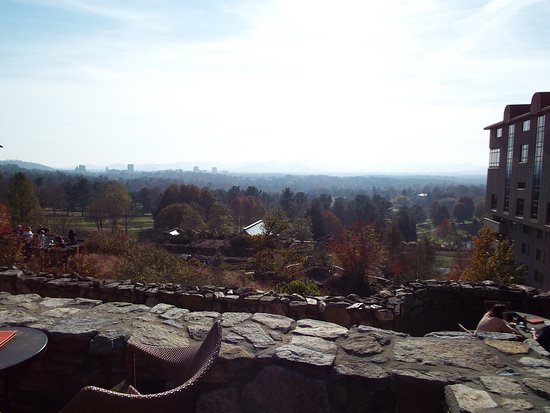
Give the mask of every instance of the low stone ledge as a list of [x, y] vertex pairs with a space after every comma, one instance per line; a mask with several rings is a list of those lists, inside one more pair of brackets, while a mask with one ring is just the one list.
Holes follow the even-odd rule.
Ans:
[[431, 280], [409, 282], [392, 291], [386, 290], [367, 298], [355, 295], [326, 297], [304, 297], [297, 294], [288, 295], [245, 288], [236, 289], [210, 286], [201, 287], [166, 284], [105, 280], [99, 280], [70, 273], [59, 277], [46, 273], [34, 274], [14, 269], [0, 268], [0, 290], [16, 294], [34, 293], [51, 297], [84, 297], [105, 302], [122, 301], [152, 306], [159, 303], [166, 303], [186, 308], [192, 311], [247, 312], [252, 313], [259, 312], [283, 315], [296, 319], [313, 318], [349, 327], [360, 324], [402, 331], [415, 335], [423, 335], [434, 330], [454, 330], [459, 322], [473, 329], [485, 309], [485, 301], [496, 299], [510, 303], [514, 309], [550, 318], [550, 293], [544, 293], [533, 288], [519, 285], [504, 286], [489, 282], [474, 284]]
[[195, 311], [165, 303], [152, 306], [123, 302], [103, 302], [93, 299], [44, 297], [34, 294], [13, 294], [0, 291], [0, 326], [27, 326], [42, 329], [49, 336], [49, 345], [41, 358], [12, 378], [9, 383], [10, 401], [20, 410], [50, 412], [56, 411], [84, 385], [93, 384], [109, 388], [124, 376], [124, 350], [128, 341], [169, 346], [180, 346], [202, 340], [215, 317], [222, 320], [223, 340], [220, 356], [205, 381], [206, 385], [197, 404], [197, 413], [213, 411], [246, 412], [345, 412], [368, 411], [407, 413], [441, 412], [441, 406], [446, 400], [448, 412], [480, 411], [497, 412], [509, 408], [540, 411], [547, 405], [550, 392], [547, 378], [550, 362], [534, 351], [527, 354], [511, 354], [488, 345], [482, 340], [440, 333], [430, 337], [412, 337], [404, 333], [362, 325], [349, 328], [321, 320], [309, 319], [295, 320], [286, 316], [266, 313]]

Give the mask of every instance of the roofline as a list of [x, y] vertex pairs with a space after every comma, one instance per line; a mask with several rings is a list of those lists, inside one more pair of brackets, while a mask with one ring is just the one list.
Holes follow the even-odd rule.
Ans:
[[[530, 103], [522, 104], [510, 104], [505, 106], [503, 118], [502, 120], [498, 122], [485, 127], [484, 130], [490, 130], [516, 122], [522, 119], [527, 119], [533, 116], [537, 116], [540, 114], [550, 111], [550, 92], [537, 92], [533, 94]], [[544, 104], [547, 106], [540, 107]], [[515, 114], [517, 116], [510, 117]]]
[[[508, 123], [503, 120], [501, 121], [488, 126], [484, 127], [484, 130], [490, 130], [496, 128], [500, 126], [505, 126], [523, 118], [528, 118], [534, 115], [534, 114], [528, 112], [521, 115], [515, 117], [511, 119]], [[546, 106], [546, 107], [540, 109], [536, 114], [540, 114], [544, 112], [549, 112], [550, 110], [550, 106]]]

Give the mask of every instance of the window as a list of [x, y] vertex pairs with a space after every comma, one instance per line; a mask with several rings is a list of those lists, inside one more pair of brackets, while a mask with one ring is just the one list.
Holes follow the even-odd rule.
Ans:
[[539, 261], [543, 263], [545, 262], [545, 255], [543, 251], [539, 249], [536, 249], [535, 257], [537, 261]]
[[530, 248], [528, 244], [522, 243], [521, 244], [521, 253], [528, 256], [529, 254], [530, 256]]
[[499, 167], [500, 163], [500, 148], [490, 149], [490, 167]]
[[537, 220], [539, 212], [539, 206], [541, 183], [542, 174], [543, 158], [544, 137], [545, 131], [545, 115], [537, 117], [537, 126], [535, 138], [535, 143], [533, 161], [533, 169], [531, 191], [530, 218]]
[[498, 138], [502, 137], [503, 128], [502, 130], [502, 128], [498, 128], [496, 131], [496, 137]]
[[528, 160], [528, 149], [529, 145], [527, 144], [523, 144], [522, 146], [521, 144], [520, 157], [519, 162], [522, 163], [526, 163]]
[[510, 125], [508, 129], [508, 136], [506, 153], [505, 168], [504, 193], [504, 199], [503, 212], [508, 213], [511, 207], [510, 204], [510, 192], [512, 180], [512, 173], [514, 157], [515, 126], [516, 125]]
[[546, 225], [550, 225], [550, 203], [547, 203], [546, 214]]
[[529, 131], [530, 129], [530, 120], [527, 120], [523, 122], [523, 126], [522, 130], [525, 131]]
[[539, 229], [537, 229], [537, 238], [542, 240], [543, 238], [543, 231]]
[[543, 281], [544, 277], [542, 273], [536, 270], [534, 272], [534, 278], [535, 282], [540, 283], [538, 284], [543, 284]]
[[495, 194], [491, 194], [491, 202], [490, 209], [492, 210], [496, 210], [497, 208], [497, 195]]
[[523, 181], [518, 181], [517, 185], [517, 189], [521, 189], [522, 190], [526, 188], [526, 183]]
[[515, 215], [519, 217], [523, 217], [524, 213], [524, 199], [522, 198], [517, 198], [516, 201], [516, 213]]
[[523, 233], [525, 234], [529, 234], [530, 232], [530, 227], [527, 225], [523, 225]]

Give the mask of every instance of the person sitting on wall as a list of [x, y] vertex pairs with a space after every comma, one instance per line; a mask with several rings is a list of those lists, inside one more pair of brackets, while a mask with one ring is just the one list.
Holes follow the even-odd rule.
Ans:
[[506, 333], [510, 333], [514, 334], [516, 332], [504, 321], [504, 314], [507, 307], [503, 304], [496, 304], [492, 306], [492, 307], [482, 318], [479, 322], [477, 326], [476, 331], [493, 332]]

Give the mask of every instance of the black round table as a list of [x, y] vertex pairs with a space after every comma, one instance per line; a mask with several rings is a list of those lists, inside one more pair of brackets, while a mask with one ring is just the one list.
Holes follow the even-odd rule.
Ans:
[[17, 367], [22, 367], [27, 362], [29, 362], [46, 348], [48, 341], [46, 334], [39, 330], [26, 327], [2, 327], [0, 331], [16, 331], [16, 335], [0, 347], [0, 379], [3, 383], [0, 392], [0, 409], [4, 412], [10, 412], [9, 394], [8, 385], [8, 378], [11, 373], [16, 371]]
[[47, 345], [48, 341], [46, 334], [39, 330], [26, 327], [5, 327], [0, 330], [15, 330], [17, 334], [6, 343], [0, 347], [0, 372], [17, 366], [33, 358], [42, 352]]

